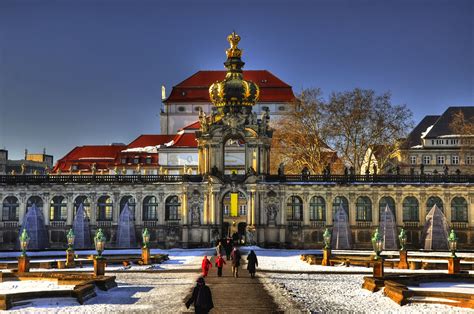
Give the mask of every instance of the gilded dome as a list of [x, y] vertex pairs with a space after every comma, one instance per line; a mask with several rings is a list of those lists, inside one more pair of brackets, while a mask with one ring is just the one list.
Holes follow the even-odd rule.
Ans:
[[224, 80], [213, 83], [209, 89], [210, 99], [216, 107], [229, 107], [252, 106], [258, 101], [259, 95], [259, 88], [254, 82], [243, 80], [242, 68], [245, 64], [241, 59], [242, 51], [237, 46], [241, 37], [234, 32], [227, 37], [230, 44], [230, 48], [226, 50], [227, 58], [226, 62], [224, 64], [228, 71]]

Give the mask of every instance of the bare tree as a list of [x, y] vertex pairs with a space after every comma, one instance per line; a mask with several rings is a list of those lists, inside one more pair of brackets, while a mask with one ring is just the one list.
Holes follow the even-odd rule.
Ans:
[[[335, 148], [345, 163], [354, 167], [356, 173], [359, 173], [364, 159], [369, 161], [369, 169], [371, 166], [372, 156], [376, 151], [380, 154], [377, 159], [382, 160], [389, 160], [389, 156], [393, 155], [397, 149], [396, 140], [405, 137], [407, 131], [413, 127], [412, 112], [404, 105], [392, 105], [390, 92], [377, 96], [373, 90], [363, 90], [358, 88], [351, 91], [336, 93], [332, 93], [325, 109], [327, 115], [326, 119], [332, 123], [327, 143]], [[385, 149], [380, 149], [381, 145]]]
[[322, 98], [320, 89], [315, 88], [303, 90], [294, 102], [289, 104], [289, 110], [285, 116], [277, 121], [273, 126], [275, 130], [272, 143], [272, 149], [271, 172], [275, 173], [280, 163], [285, 163], [285, 173], [300, 173], [305, 166], [313, 173], [322, 173], [323, 169], [329, 164], [334, 162], [338, 159], [335, 151], [329, 148], [325, 141], [330, 132], [327, 113], [325, 110], [326, 106]]
[[471, 119], [465, 117], [464, 113], [460, 110], [459, 112], [455, 113], [454, 113], [450, 127], [453, 132], [461, 136], [473, 136], [474, 134], [474, 117], [469, 118]]

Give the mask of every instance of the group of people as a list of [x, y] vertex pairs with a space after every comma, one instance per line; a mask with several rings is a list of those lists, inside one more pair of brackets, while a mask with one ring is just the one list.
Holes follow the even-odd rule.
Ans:
[[[207, 256], [204, 256], [201, 266], [202, 272], [202, 276], [198, 278], [197, 283], [190, 298], [186, 301], [186, 306], [188, 309], [192, 303], [195, 309], [195, 313], [207, 313], [214, 307], [212, 299], [212, 294], [209, 287], [205, 285], [205, 281], [204, 279], [209, 273], [210, 268], [212, 268], [212, 264], [210, 260]], [[227, 264], [223, 257], [223, 252], [224, 250], [228, 261], [231, 260], [233, 277], [238, 278], [239, 276], [239, 269], [241, 265], [242, 254], [236, 245], [228, 252], [223, 245], [219, 242], [216, 248], [216, 253], [215, 266], [217, 269], [217, 276], [222, 277], [223, 266]], [[255, 278], [256, 268], [258, 265], [258, 260], [255, 253], [252, 249], [247, 257], [247, 270], [249, 271], [251, 278]]]

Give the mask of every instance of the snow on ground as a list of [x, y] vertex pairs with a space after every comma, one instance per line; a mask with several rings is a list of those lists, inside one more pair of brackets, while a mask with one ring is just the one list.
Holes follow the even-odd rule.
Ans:
[[435, 304], [409, 304], [402, 307], [397, 304], [387, 297], [384, 297], [381, 291], [373, 293], [361, 288], [363, 280], [363, 275], [323, 274], [272, 274], [268, 273], [259, 275], [268, 284], [276, 285], [280, 290], [282, 294], [287, 295], [300, 304], [307, 310], [313, 312], [341, 312], [388, 313], [468, 313], [474, 313], [474, 310], [453, 307], [445, 305]]
[[27, 280], [23, 281], [6, 281], [0, 283], [0, 294], [6, 294], [28, 292], [42, 291], [65, 290], [73, 290], [75, 285], [58, 285], [56, 281], [49, 281]]
[[419, 286], [408, 286], [407, 288], [410, 290], [419, 291], [450, 292], [460, 293], [473, 294], [474, 296], [474, 283], [458, 282], [430, 282], [428, 283], [420, 283]]
[[158, 273], [118, 273], [116, 281], [119, 286], [108, 291], [103, 291], [96, 289], [97, 296], [87, 301], [84, 305], [80, 305], [75, 299], [69, 298], [60, 298], [36, 299], [29, 301], [22, 305], [13, 307], [8, 313], [112, 313], [131, 313], [144, 312], [149, 313], [153, 312], [160, 313], [178, 313], [186, 311], [183, 301], [183, 299], [194, 285], [197, 275], [193, 273]]

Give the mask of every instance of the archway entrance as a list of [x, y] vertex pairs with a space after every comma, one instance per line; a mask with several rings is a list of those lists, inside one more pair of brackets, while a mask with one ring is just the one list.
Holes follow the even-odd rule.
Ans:
[[227, 192], [223, 198], [222, 203], [222, 215], [223, 219], [222, 226], [222, 234], [223, 238], [231, 238], [235, 241], [239, 241], [245, 240], [246, 229], [247, 223], [247, 199], [245, 195], [241, 192]]

